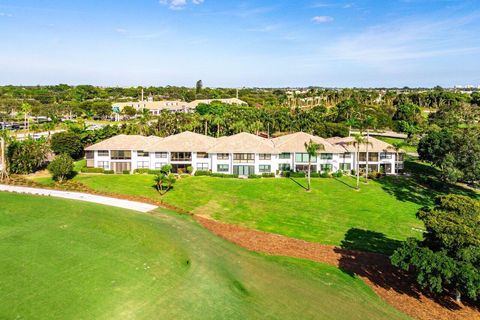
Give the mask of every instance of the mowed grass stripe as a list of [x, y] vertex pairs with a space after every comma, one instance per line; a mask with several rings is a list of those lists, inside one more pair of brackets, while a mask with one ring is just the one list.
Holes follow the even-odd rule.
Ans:
[[344, 319], [404, 319], [405, 317], [382, 301], [360, 280], [333, 267], [303, 260], [266, 256], [249, 252], [214, 236], [197, 224], [189, 217], [159, 211], [155, 216], [138, 214], [126, 210], [60, 199], [14, 194], [0, 193], [0, 291], [2, 298], [0, 305], [0, 318], [45, 319], [150, 319], [154, 318], [197, 319], [216, 319], [220, 318], [239, 319], [335, 319], [340, 316]]

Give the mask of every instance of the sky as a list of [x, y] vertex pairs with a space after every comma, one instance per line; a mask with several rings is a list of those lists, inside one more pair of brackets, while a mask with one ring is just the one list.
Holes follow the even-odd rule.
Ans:
[[0, 0], [0, 84], [31, 85], [60, 84], [88, 84], [106, 86], [150, 86], [181, 85], [193, 87], [200, 78], [207, 87], [299, 87], [312, 86], [335, 87], [423, 87], [465, 85], [480, 85], [480, 0], [339, 0], [129, 0], [105, 1], [93, 0], [72, 1], [40, 0]]

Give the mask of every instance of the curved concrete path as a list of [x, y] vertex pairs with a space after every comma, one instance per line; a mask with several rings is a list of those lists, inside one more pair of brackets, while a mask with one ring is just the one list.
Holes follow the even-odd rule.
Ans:
[[77, 192], [62, 191], [56, 190], [45, 189], [25, 187], [10, 185], [0, 185], [0, 191], [13, 192], [18, 193], [29, 194], [62, 198], [82, 201], [100, 204], [110, 206], [122, 208], [145, 213], [158, 208], [157, 206], [152, 205], [140, 202], [126, 200]]

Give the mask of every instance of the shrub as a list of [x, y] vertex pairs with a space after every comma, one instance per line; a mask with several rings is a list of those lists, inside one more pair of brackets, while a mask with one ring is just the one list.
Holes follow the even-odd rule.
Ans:
[[161, 172], [166, 173], [167, 173], [167, 174], [171, 172], [172, 168], [173, 168], [172, 165], [168, 164], [164, 165], [163, 165], [160, 170]]
[[356, 172], [353, 168], [351, 171], [351, 175], [354, 176], [356, 175]]
[[74, 159], [77, 159], [81, 157], [83, 153], [83, 145], [80, 136], [72, 132], [66, 131], [65, 132], [61, 132], [53, 134], [51, 138], [51, 142], [50, 143], [52, 151], [57, 155], [66, 153], [67, 154]]
[[126, 175], [129, 175], [130, 173], [130, 171], [128, 170], [124, 170], [122, 173]]
[[186, 168], [188, 174], [191, 174], [193, 171], [193, 167], [192, 166], [188, 166], [187, 169]]
[[274, 178], [275, 176], [275, 174], [273, 173], [262, 173], [262, 177], [267, 178]]
[[343, 171], [341, 170], [339, 170], [333, 174], [334, 177], [339, 178], [343, 177]]
[[320, 173], [316, 172], [311, 172], [311, 178], [318, 178], [322, 175]]
[[156, 175], [162, 172], [160, 171], [162, 170], [157, 170], [149, 169], [147, 173], [152, 175]]
[[368, 178], [371, 179], [377, 179], [382, 177], [384, 175], [381, 173], [376, 171], [372, 171], [368, 173]]
[[137, 168], [139, 169], [135, 169], [134, 172], [134, 173], [139, 174], [148, 174], [150, 169], [144, 168]]
[[252, 174], [248, 175], [248, 178], [251, 179], [256, 179], [261, 178], [261, 176], [256, 174]]
[[54, 180], [61, 182], [67, 179], [72, 176], [73, 168], [74, 164], [73, 163], [73, 159], [67, 154], [62, 154], [53, 159], [48, 166], [48, 170], [52, 175]]
[[240, 176], [236, 174], [232, 174], [216, 173], [212, 173], [211, 175], [212, 177], [229, 178], [237, 178]]
[[290, 175], [290, 177], [297, 178], [302, 178], [306, 177], [306, 173], [304, 172], [291, 172]]
[[327, 171], [325, 171], [321, 173], [320, 176], [322, 178], [330, 178], [331, 176], [329, 172]]
[[201, 170], [197, 170], [194, 175], [197, 176], [211, 176], [212, 174], [212, 172], [208, 171]]
[[28, 174], [33, 172], [44, 166], [47, 157], [48, 147], [44, 141], [40, 140], [34, 140], [29, 138], [23, 141], [12, 141], [8, 146], [6, 152], [6, 157], [8, 164], [8, 169], [10, 173], [17, 174]]
[[102, 168], [93, 168], [85, 167], [81, 169], [81, 172], [84, 173], [104, 173], [105, 170]]
[[280, 175], [283, 177], [287, 177], [287, 178], [291, 176], [291, 171], [282, 171]]
[[116, 173], [112, 170], [104, 170], [104, 174], [108, 174], [108, 175]]

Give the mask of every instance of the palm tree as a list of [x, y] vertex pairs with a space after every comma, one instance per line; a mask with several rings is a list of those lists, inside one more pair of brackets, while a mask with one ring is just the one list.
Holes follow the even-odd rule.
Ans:
[[369, 151], [368, 147], [372, 144], [369, 141], [370, 135], [370, 131], [369, 131], [371, 127], [375, 127], [376, 119], [370, 116], [367, 116], [364, 121], [364, 125], [363, 126], [367, 129], [366, 144], [366, 166], [365, 177], [365, 181], [366, 185], [368, 183], [369, 163]]
[[217, 139], [220, 135], [220, 131], [221, 125], [225, 124], [224, 123], [224, 121], [222, 117], [217, 115], [213, 120], [213, 124], [217, 126], [217, 134], [216, 132]]
[[357, 121], [355, 117], [352, 117], [345, 122], [348, 127], [349, 127], [349, 136], [351, 136], [351, 131], [353, 126], [354, 128], [357, 124]]
[[355, 161], [356, 163], [355, 174], [356, 172], [356, 190], [359, 190], [360, 179], [359, 164], [359, 160], [360, 146], [367, 143], [366, 139], [365, 138], [362, 134], [356, 134], [353, 141], [352, 141], [347, 144], [353, 145], [356, 149]]
[[24, 126], [28, 133], [29, 130], [29, 127], [28, 114], [31, 112], [32, 108], [30, 104], [26, 103], [22, 103], [21, 108], [21, 109], [24, 114]]
[[306, 190], [308, 193], [311, 189], [311, 161], [312, 157], [316, 157], [318, 153], [319, 150], [324, 150], [324, 146], [321, 144], [317, 144], [311, 140], [307, 143], [304, 143], [305, 148], [308, 154], [308, 172], [307, 181], [308, 185]]
[[[170, 173], [171, 174], [167, 174], [163, 172], [161, 172], [155, 176], [154, 180], [156, 184], [157, 191], [162, 195], [166, 194], [171, 188], [174, 183], [176, 182], [176, 178], [174, 174]], [[163, 186], [166, 182], [167, 186], [165, 190], [163, 190]]]

